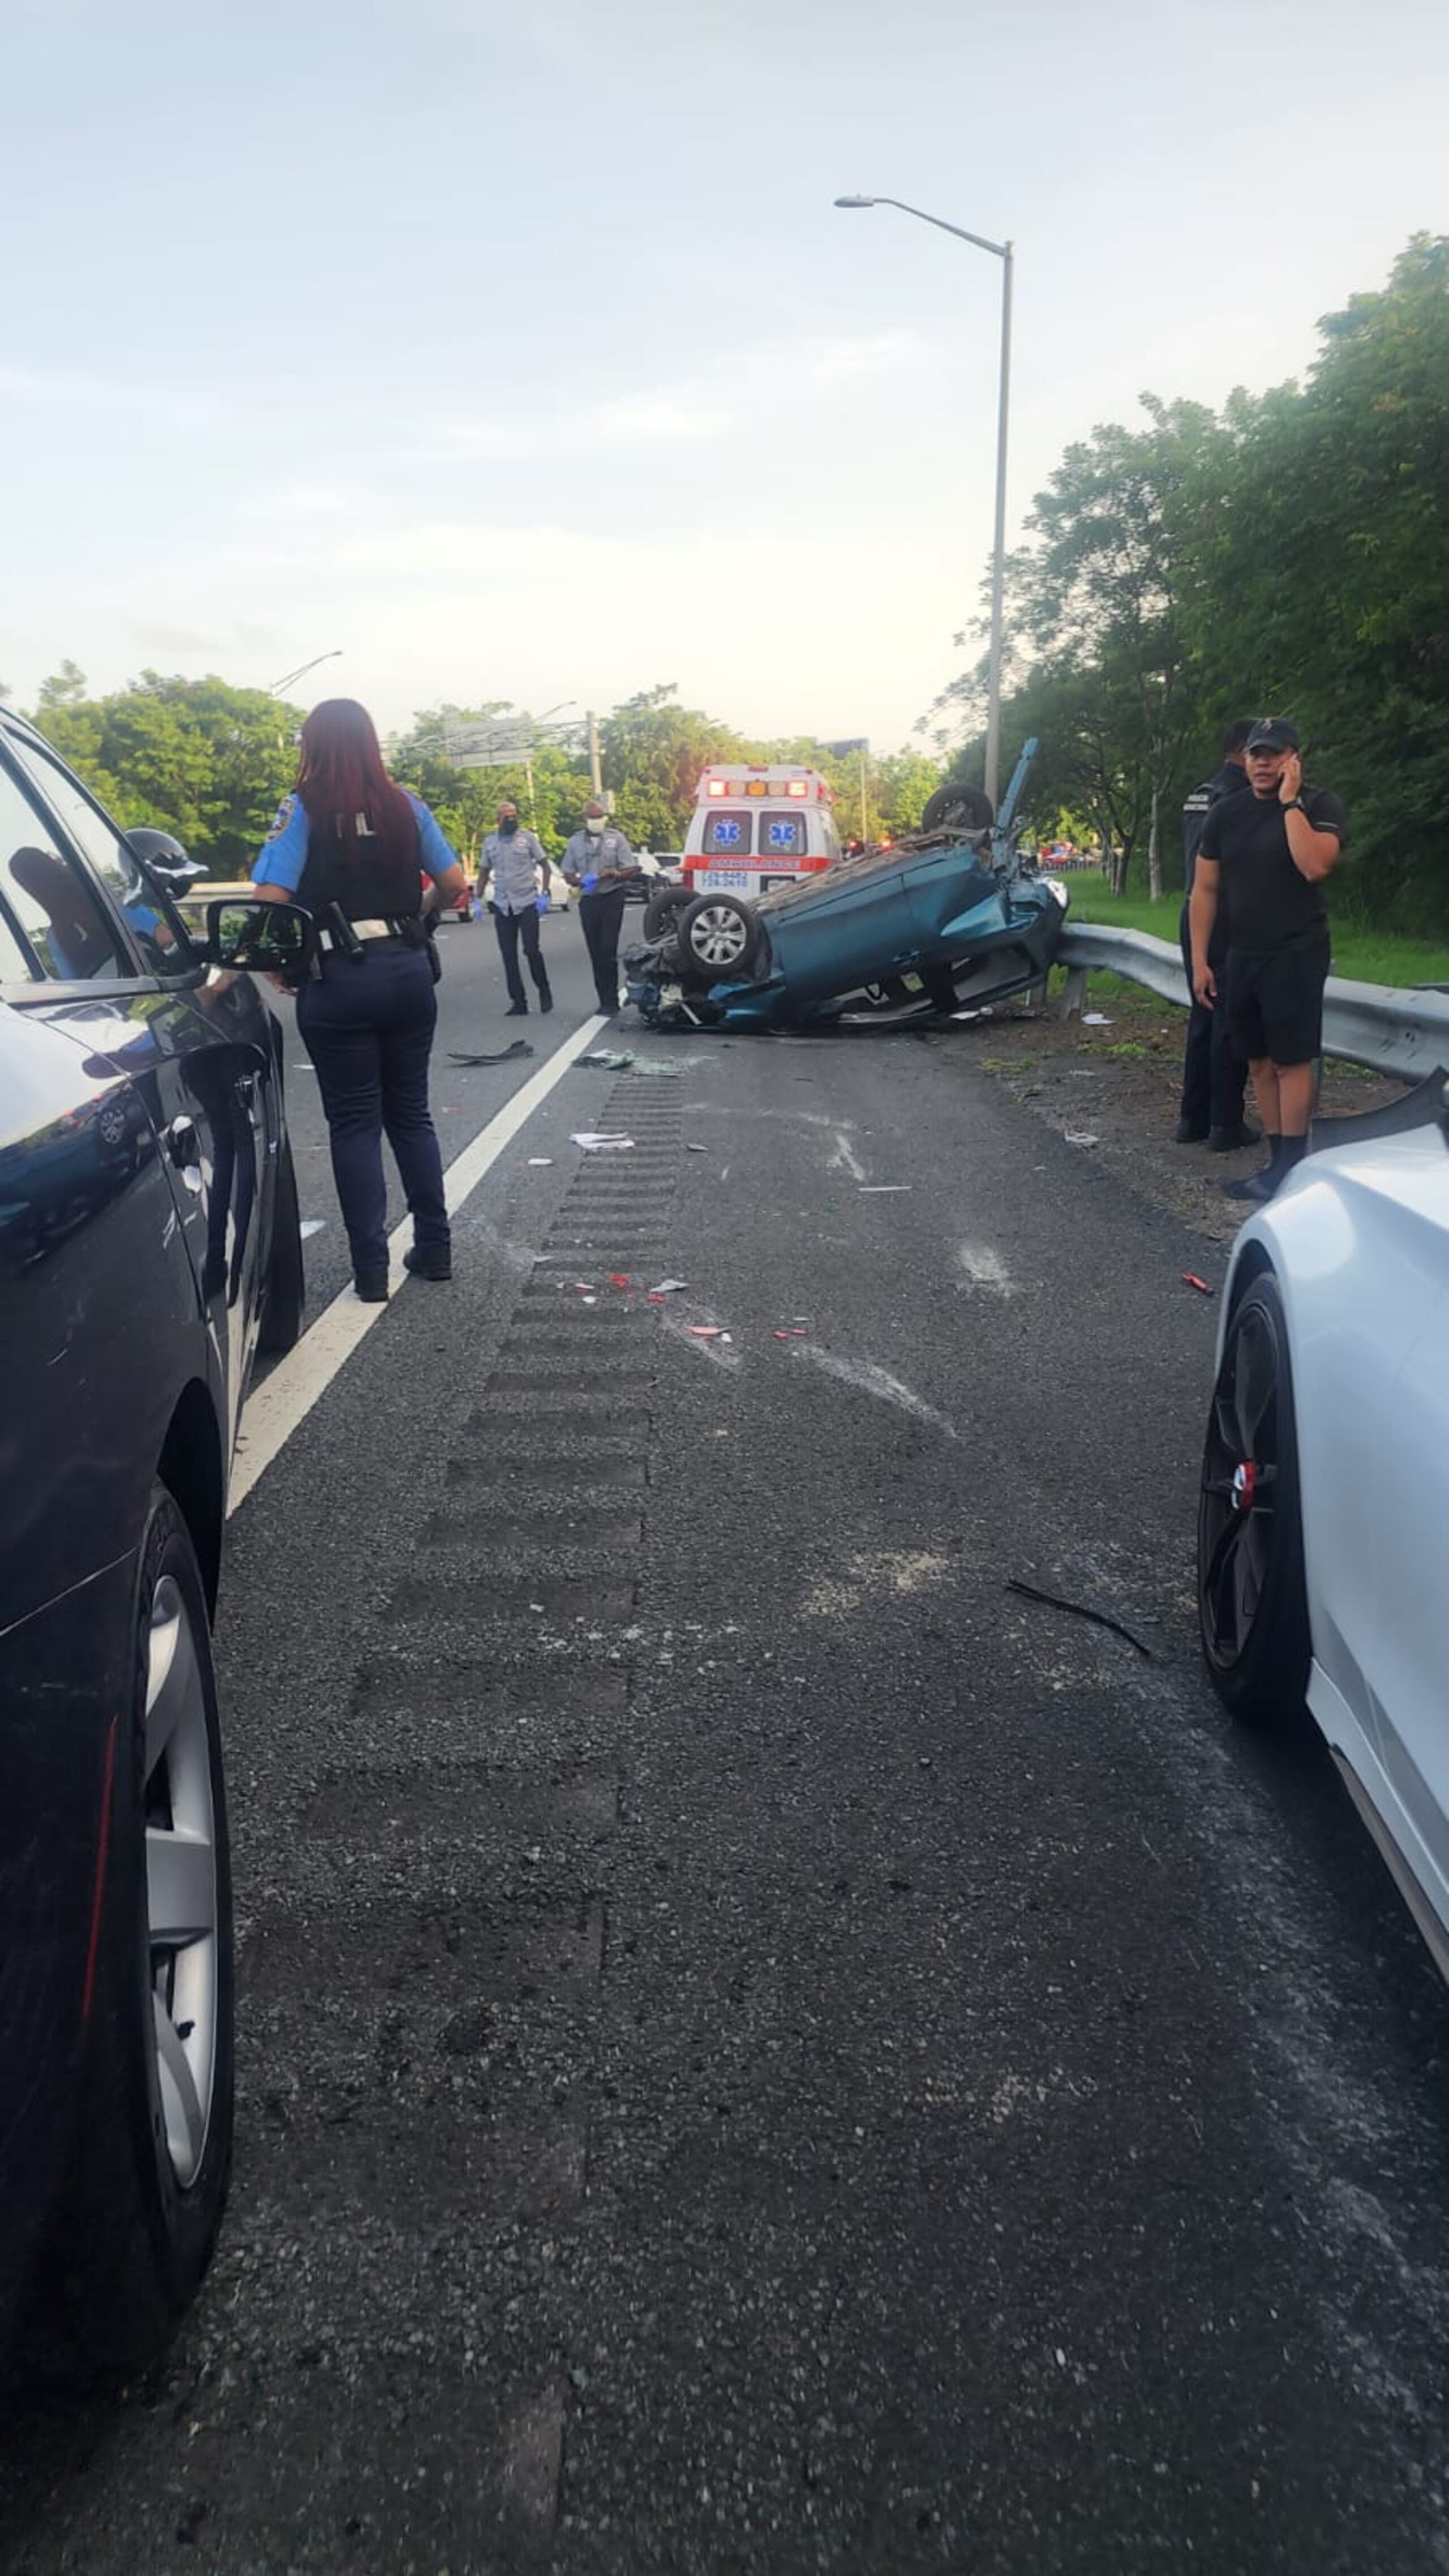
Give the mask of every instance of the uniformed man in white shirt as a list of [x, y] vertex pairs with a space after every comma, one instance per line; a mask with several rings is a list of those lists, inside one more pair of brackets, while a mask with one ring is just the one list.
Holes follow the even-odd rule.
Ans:
[[599, 1011], [611, 1016], [619, 1009], [618, 945], [625, 899], [624, 882], [641, 874], [625, 834], [609, 822], [603, 803], [593, 798], [585, 808], [583, 827], [571, 837], [563, 855], [563, 872], [568, 883], [579, 890], [579, 914], [594, 975]]
[[540, 945], [540, 919], [548, 904], [548, 862], [535, 833], [520, 827], [516, 805], [504, 800], [497, 809], [497, 830], [485, 840], [478, 890], [492, 910], [509, 996], [508, 1016], [527, 1015], [528, 1005], [517, 955], [520, 935], [541, 1013], [552, 1011], [552, 995]]

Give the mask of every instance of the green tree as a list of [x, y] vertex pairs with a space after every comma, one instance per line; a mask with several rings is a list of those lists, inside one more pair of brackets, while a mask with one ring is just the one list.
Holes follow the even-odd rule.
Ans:
[[194, 681], [147, 672], [125, 689], [95, 701], [75, 692], [76, 666], [68, 663], [41, 691], [34, 721], [124, 826], [143, 822], [171, 830], [216, 876], [248, 873], [280, 799], [295, 777], [300, 713], [259, 690], [236, 689], [215, 677]]
[[635, 846], [678, 848], [694, 808], [699, 775], [712, 762], [745, 760], [758, 755], [756, 748], [704, 713], [677, 705], [677, 685], [668, 683], [634, 695], [606, 716], [599, 725], [604, 787], [612, 795], [615, 818]]

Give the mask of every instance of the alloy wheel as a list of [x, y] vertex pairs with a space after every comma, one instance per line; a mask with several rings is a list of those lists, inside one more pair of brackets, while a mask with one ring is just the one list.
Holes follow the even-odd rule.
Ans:
[[216, 1826], [203, 1670], [187, 1600], [174, 1576], [163, 1573], [154, 1593], [147, 1646], [144, 1807], [146, 1835], [147, 1907], [154, 2040], [168, 2154], [179, 2186], [188, 2189], [201, 2167], [211, 2117], [216, 2059], [219, 1966]]
[[1200, 1507], [1199, 1589], [1204, 1643], [1211, 1663], [1224, 1672], [1239, 1663], [1249, 1643], [1267, 1590], [1277, 1536], [1277, 1491], [1281, 1460], [1279, 1391], [1282, 1373], [1274, 1317], [1264, 1306], [1248, 1301], [1236, 1318], [1214, 1390], [1205, 1450]]

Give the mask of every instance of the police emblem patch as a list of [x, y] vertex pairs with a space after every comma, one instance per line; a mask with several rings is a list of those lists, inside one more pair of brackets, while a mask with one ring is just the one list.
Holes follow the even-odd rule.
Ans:
[[285, 830], [292, 816], [295, 805], [295, 795], [289, 794], [278, 807], [273, 823], [267, 835], [268, 841], [277, 839]]

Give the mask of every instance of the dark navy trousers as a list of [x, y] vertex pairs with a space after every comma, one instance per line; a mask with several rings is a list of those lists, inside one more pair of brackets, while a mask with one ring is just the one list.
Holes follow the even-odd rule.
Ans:
[[1196, 1128], [1233, 1130], [1242, 1124], [1247, 1066], [1235, 1059], [1228, 1027], [1226, 980], [1228, 940], [1225, 925], [1210, 945], [1209, 962], [1219, 986], [1216, 1006], [1209, 1010], [1192, 998], [1192, 959], [1188, 912], [1185, 904], [1180, 919], [1180, 941], [1190, 999], [1180, 1109], [1182, 1119]]
[[392, 1146], [419, 1247], [447, 1249], [450, 1242], [440, 1151], [428, 1104], [429, 1061], [438, 1012], [427, 954], [397, 942], [377, 942], [357, 958], [329, 951], [322, 953], [320, 980], [308, 979], [298, 997], [298, 1027], [316, 1070], [329, 1130], [333, 1171], [355, 1271], [387, 1267], [386, 1190], [382, 1156], [382, 1134]]

